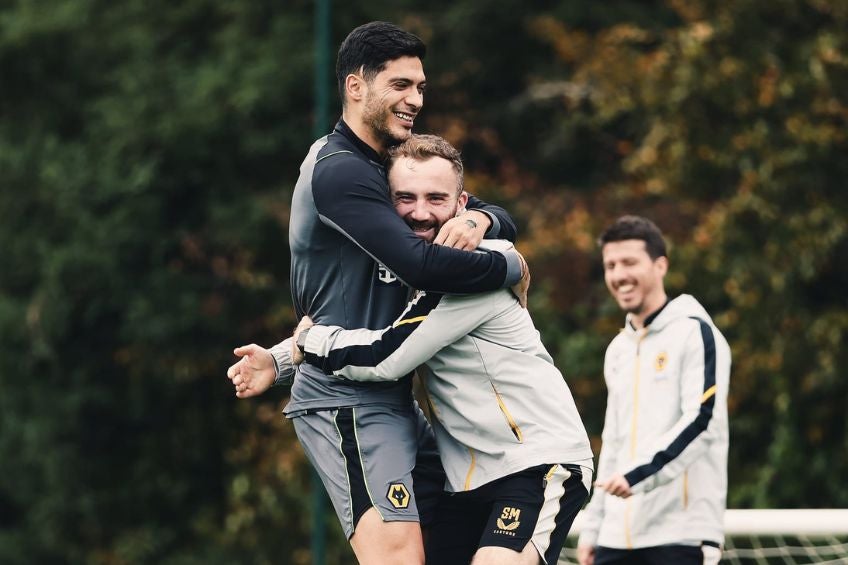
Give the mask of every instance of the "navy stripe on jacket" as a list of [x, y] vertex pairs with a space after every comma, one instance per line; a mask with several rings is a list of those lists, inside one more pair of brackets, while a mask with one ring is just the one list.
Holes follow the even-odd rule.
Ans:
[[331, 374], [335, 371], [347, 366], [376, 367], [401, 347], [404, 342], [423, 321], [430, 312], [437, 307], [443, 295], [439, 293], [422, 293], [419, 298], [392, 327], [383, 332], [378, 340], [367, 344], [355, 345], [332, 350], [327, 357], [322, 357], [316, 354], [310, 353], [305, 353], [305, 362], [320, 368], [327, 374]]
[[[710, 394], [702, 401], [698, 415], [666, 448], [656, 453], [650, 462], [635, 468], [626, 474], [625, 478], [631, 487], [661, 470], [667, 464], [677, 457], [702, 433], [706, 430], [712, 417], [715, 400], [715, 394]], [[705, 321], [695, 317], [690, 317], [699, 322], [700, 330], [704, 346], [704, 394], [716, 385], [716, 351], [714, 335], [710, 326]]]

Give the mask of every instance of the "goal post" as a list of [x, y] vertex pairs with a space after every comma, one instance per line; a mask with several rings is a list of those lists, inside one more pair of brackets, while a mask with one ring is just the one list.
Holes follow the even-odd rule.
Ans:
[[[730, 509], [725, 512], [725, 543], [721, 563], [729, 565], [815, 564], [848, 564], [848, 509]], [[569, 534], [569, 538], [557, 565], [577, 565], [576, 543], [582, 524], [582, 514], [578, 514]]]
[[830, 535], [834, 533], [848, 533], [848, 509], [732, 509], [725, 512], [725, 528], [726, 534], [738, 535], [768, 535], [772, 534], [793, 535]]

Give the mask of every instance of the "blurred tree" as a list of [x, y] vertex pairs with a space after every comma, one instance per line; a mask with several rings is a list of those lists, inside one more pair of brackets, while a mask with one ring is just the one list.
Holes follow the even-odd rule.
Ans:
[[[312, 3], [54, 0], [0, 4], [0, 246], [0, 563], [309, 563], [307, 466], [291, 430], [278, 413], [285, 392], [273, 391], [258, 401], [236, 401], [223, 374], [238, 342], [275, 343], [292, 328], [286, 235], [289, 196], [312, 129]], [[642, 213], [659, 222], [673, 244], [669, 289], [699, 296], [728, 336], [733, 350], [731, 506], [846, 506], [841, 477], [848, 474], [848, 425], [841, 416], [848, 398], [846, 367], [848, 217], [846, 129], [848, 118], [848, 7], [824, 0], [692, 0], [523, 3], [461, 0], [426, 4], [378, 0], [364, 5], [333, 5], [334, 44], [356, 25], [375, 18], [394, 21], [421, 35], [430, 45], [426, 65], [430, 86], [418, 130], [441, 133], [464, 150], [469, 190], [511, 209], [522, 229], [519, 244], [534, 268], [531, 308], [541, 332], [572, 387], [597, 450], [606, 396], [600, 373], [603, 351], [623, 319], [604, 288], [594, 239], [603, 226], [623, 212]], [[353, 560], [331, 512], [330, 563]]]
[[[252, 409], [276, 404], [280, 396], [237, 407], [224, 375], [231, 348], [240, 341], [271, 341], [293, 322], [287, 289], [288, 259], [284, 231], [290, 187], [310, 124], [311, 57], [300, 45], [309, 44], [311, 4], [283, 8], [273, 3], [57, 1], [6, 5], [0, 19], [0, 168], [2, 175], [0, 244], [5, 260], [0, 276], [0, 372], [3, 384], [0, 447], [0, 562], [165, 563], [168, 559], [236, 563], [244, 551], [258, 562], [275, 562], [279, 554], [294, 554], [308, 539], [302, 456], [291, 448], [291, 433], [277, 417], [257, 420]], [[250, 439], [272, 433], [280, 439], [258, 449]], [[265, 467], [247, 465], [267, 453]], [[278, 534], [281, 520], [289, 535]]]
[[[673, 292], [691, 292], [703, 300], [731, 340], [735, 355], [732, 390], [731, 506], [839, 506], [848, 503], [839, 478], [848, 472], [846, 427], [837, 416], [848, 399], [848, 383], [838, 377], [848, 361], [842, 347], [848, 327], [848, 304], [837, 292], [848, 282], [848, 273], [840, 260], [848, 247], [848, 214], [846, 147], [846, 7], [825, 2], [790, 0], [767, 4], [751, 0], [726, 3], [672, 1], [651, 6], [621, 3], [616, 10], [583, 5], [508, 11], [508, 18], [487, 17], [480, 33], [455, 34], [453, 41], [466, 43], [464, 64], [491, 86], [452, 97], [453, 110], [442, 110], [437, 124], [466, 150], [471, 189], [504, 199], [525, 226], [519, 246], [534, 266], [535, 297], [541, 331], [566, 373], [598, 446], [604, 393], [600, 375], [600, 357], [622, 318], [603, 290], [594, 239], [604, 225], [623, 212], [641, 213], [657, 220], [674, 244], [669, 285]], [[529, 48], [530, 54], [485, 44], [489, 34]], [[475, 84], [448, 69], [454, 87]]]

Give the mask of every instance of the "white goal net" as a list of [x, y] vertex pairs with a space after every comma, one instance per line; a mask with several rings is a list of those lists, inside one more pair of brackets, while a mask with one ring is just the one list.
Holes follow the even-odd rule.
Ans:
[[[728, 510], [725, 514], [725, 532], [726, 538], [721, 561], [721, 565], [760, 565], [833, 564], [848, 565], [848, 509], [806, 509], [802, 510], [764, 509], [760, 510]], [[576, 542], [581, 526], [581, 517], [579, 514], [557, 565], [577, 565]]]

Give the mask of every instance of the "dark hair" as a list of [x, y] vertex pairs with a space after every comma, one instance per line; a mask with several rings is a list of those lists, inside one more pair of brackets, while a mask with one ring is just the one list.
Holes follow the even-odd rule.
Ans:
[[628, 240], [641, 240], [645, 242], [646, 251], [653, 261], [660, 257], [667, 257], [666, 245], [661, 231], [653, 222], [646, 218], [633, 215], [626, 215], [619, 218], [601, 234], [598, 240], [598, 246], [603, 247], [606, 243]]
[[339, 92], [343, 105], [345, 101], [345, 80], [348, 75], [363, 69], [363, 79], [370, 82], [380, 72], [385, 69], [386, 63], [405, 56], [416, 57], [423, 60], [426, 53], [426, 47], [420, 38], [388, 22], [376, 21], [364, 24], [351, 31], [340, 46], [337, 57], [336, 70]]
[[463, 167], [460, 152], [447, 141], [439, 136], [426, 134], [413, 134], [403, 142], [389, 150], [389, 158], [387, 169], [390, 170], [398, 158], [405, 157], [418, 161], [424, 161], [434, 157], [442, 158], [450, 162], [457, 177], [457, 195], [463, 191]]

